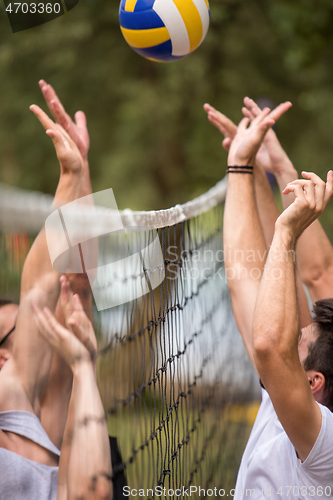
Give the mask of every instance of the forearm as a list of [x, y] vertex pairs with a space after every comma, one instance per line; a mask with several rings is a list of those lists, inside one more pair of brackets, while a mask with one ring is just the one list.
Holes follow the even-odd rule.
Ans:
[[74, 407], [74, 416], [71, 446], [69, 457], [67, 481], [68, 499], [81, 497], [89, 499], [108, 499], [112, 498], [111, 467], [111, 461], [108, 434], [103, 407], [97, 386], [93, 364], [89, 362], [80, 362], [74, 372], [73, 391], [72, 395]]
[[[256, 167], [254, 176], [255, 182], [255, 189], [259, 215], [265, 238], [267, 248], [269, 248], [273, 239], [275, 227], [275, 223], [280, 213], [277, 205], [270, 185], [266, 173], [259, 163]], [[305, 292], [300, 277], [297, 275], [297, 292], [298, 304], [300, 315], [300, 323], [302, 328], [311, 323], [311, 316]], [[280, 183], [283, 188], [285, 187], [288, 176], [284, 175]], [[292, 178], [296, 175], [291, 170], [290, 174], [290, 178]], [[289, 198], [288, 202], [293, 200]]]
[[68, 413], [66, 411], [66, 423], [61, 446], [61, 455], [59, 465], [58, 492], [59, 499], [56, 500], [68, 500], [68, 469], [72, 444], [74, 424], [75, 407], [74, 406], [74, 396], [72, 391], [69, 404]]
[[224, 218], [224, 225], [225, 265], [226, 269], [232, 269], [236, 272], [236, 276], [234, 280], [230, 281], [230, 287], [239, 280], [246, 279], [251, 275], [254, 277], [253, 269], [258, 269], [258, 274], [261, 276], [265, 261], [267, 251], [262, 229], [259, 219], [255, 197], [253, 176], [249, 174], [240, 174], [230, 173], [228, 180], [228, 188], [225, 207]]
[[249, 174], [229, 174], [227, 195], [224, 216], [224, 243], [225, 265], [229, 289], [231, 294], [233, 310], [236, 322], [243, 339], [250, 360], [254, 364], [252, 352], [252, 323], [256, 297], [266, 257], [266, 247], [257, 211], [254, 194], [253, 177]]
[[272, 368], [270, 364], [272, 356], [281, 356], [294, 358], [298, 356], [297, 348], [299, 332], [299, 320], [297, 302], [294, 255], [295, 243], [292, 236], [285, 231], [277, 229], [274, 236], [271, 248], [269, 252], [259, 290], [255, 309], [253, 325], [253, 350], [256, 363], [259, 373], [265, 383], [267, 373], [272, 374]]
[[324, 299], [329, 298], [333, 296], [333, 249], [331, 244], [320, 223], [317, 219], [306, 230], [300, 238], [297, 247], [298, 269], [302, 280], [308, 289], [313, 302]]
[[[92, 294], [90, 283], [86, 273], [77, 274], [73, 273], [71, 274], [67, 274], [66, 276], [70, 283], [73, 294], [78, 294], [86, 314], [91, 321], [93, 321]], [[83, 170], [80, 197], [84, 197], [92, 194], [92, 188], [91, 184], [88, 158], [86, 155], [83, 159]], [[96, 252], [96, 262], [98, 253], [96, 241], [92, 241], [89, 247], [86, 246], [92, 254]], [[59, 317], [60, 323], [63, 319]], [[92, 199], [91, 202], [93, 204]]]
[[[44, 393], [50, 369], [52, 356], [52, 350], [47, 342], [42, 339], [36, 328], [32, 316], [31, 306], [34, 301], [40, 308], [48, 307], [51, 311], [55, 310], [59, 294], [59, 283], [60, 273], [53, 269], [48, 250], [45, 228], [43, 228], [37, 237], [29, 253], [25, 262], [22, 275], [20, 305], [16, 328], [16, 339], [13, 354], [13, 360], [16, 366], [20, 367], [19, 374], [22, 384], [25, 388], [33, 406], [39, 410], [40, 399]], [[80, 191], [80, 177], [69, 175], [61, 175], [55, 199], [70, 202], [78, 196]]]
[[[297, 246], [297, 251], [298, 271], [301, 279], [308, 289], [313, 302], [323, 299], [332, 297], [333, 293], [333, 248], [328, 238], [319, 221], [315, 220], [304, 232], [299, 239]], [[288, 182], [291, 182], [298, 178], [296, 170], [287, 165], [276, 177], [281, 191], [282, 191]], [[292, 193], [286, 196], [282, 196], [283, 205], [285, 209], [294, 201], [294, 196]]]
[[280, 212], [276, 203], [274, 195], [265, 171], [259, 163], [257, 163], [254, 173], [255, 189], [256, 198], [260, 220], [264, 235], [266, 246], [268, 249], [271, 244], [273, 238], [275, 225], [276, 220], [280, 214]]
[[[60, 274], [53, 269], [49, 255], [46, 237], [45, 228], [43, 228], [37, 237], [27, 257], [23, 268], [21, 286], [21, 298], [38, 283], [43, 277], [47, 275], [48, 279], [44, 281], [45, 291], [52, 290], [56, 282], [58, 286]], [[68, 203], [76, 199], [80, 196], [81, 186], [81, 173], [77, 174], [61, 174], [54, 200], [54, 207]], [[55, 303], [49, 308], [55, 309]]]
[[[41, 420], [43, 426], [53, 443], [60, 449], [62, 446], [66, 421], [68, 429], [67, 412], [72, 390], [72, 372], [67, 364], [64, 360], [58, 353], [54, 352], [53, 355], [49, 378], [42, 402]], [[93, 320], [92, 305], [92, 296], [90, 284], [86, 274], [67, 274], [66, 276], [70, 283], [71, 289], [73, 293], [79, 296], [86, 314], [91, 321]], [[83, 161], [83, 170], [80, 194], [80, 197], [91, 194], [91, 188], [88, 162], [86, 157]], [[59, 323], [66, 327], [66, 320], [59, 299], [56, 308], [55, 316]]]
[[[285, 188], [288, 183], [292, 182], [298, 178], [298, 173], [289, 159], [288, 157], [284, 162], [275, 168], [275, 177], [281, 193]], [[281, 194], [283, 210], [284, 210], [293, 202], [295, 198], [292, 192], [286, 196]]]
[[81, 196], [85, 196], [91, 194], [92, 194], [92, 188], [90, 176], [90, 171], [88, 159], [88, 158], [87, 154], [83, 159], [83, 174], [82, 179]]

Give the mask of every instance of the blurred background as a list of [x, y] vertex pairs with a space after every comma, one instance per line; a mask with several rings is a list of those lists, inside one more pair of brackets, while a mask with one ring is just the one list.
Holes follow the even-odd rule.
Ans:
[[[0, 10], [0, 183], [53, 194], [58, 182], [59, 168], [52, 142], [28, 108], [33, 102], [47, 109], [37, 83], [42, 78], [53, 85], [67, 110], [72, 116], [79, 108], [86, 112], [91, 139], [90, 162], [93, 191], [113, 188], [119, 209], [156, 210], [183, 203], [205, 192], [225, 175], [227, 156], [221, 146], [221, 136], [208, 121], [202, 106], [207, 101], [238, 123], [241, 118], [242, 99], [246, 94], [255, 99], [268, 99], [275, 104], [290, 99], [294, 107], [277, 123], [276, 132], [298, 171], [313, 170], [323, 177], [333, 166], [333, 0], [210, 0], [211, 26], [205, 41], [197, 51], [185, 59], [167, 64], [154, 63], [140, 57], [127, 45], [120, 32], [118, 18], [119, 0], [80, 0], [79, 4], [66, 15], [39, 27], [13, 34], [2, 1]], [[122, 349], [125, 357], [120, 360], [114, 332], [108, 332], [111, 358], [101, 365], [102, 393], [106, 407], [112, 407], [114, 398], [112, 380], [126, 403], [119, 411], [110, 411], [109, 425], [120, 444], [130, 484], [140, 484], [141, 467], [154, 471], [146, 484], [156, 484], [154, 466], [157, 456], [174, 453], [172, 440], [166, 444], [166, 434], [145, 448], [147, 436], [159, 429], [166, 428], [164, 396], [153, 392], [146, 379], [162, 371], [157, 361], [173, 359], [177, 350], [171, 341], [166, 348], [151, 349], [151, 339], [166, 338], [170, 334], [159, 327], [147, 337], [138, 335], [137, 341]], [[234, 338], [233, 319], [220, 321], [225, 329], [221, 350], [231, 356], [227, 364], [207, 362], [208, 373], [191, 397], [181, 403], [169, 426], [176, 429], [174, 443], [192, 440], [183, 456], [193, 458], [196, 471], [202, 457], [209, 456], [196, 477], [214, 485], [233, 486], [238, 462], [257, 409], [243, 403], [237, 386], [227, 400], [216, 398], [202, 409], [202, 400], [206, 400], [209, 386], [218, 394], [209, 373], [218, 366], [218, 376], [235, 380], [230, 367], [243, 366], [245, 354], [236, 344], [226, 350], [226, 342]], [[22, 264], [33, 240], [31, 235], [7, 232], [0, 236], [0, 294], [18, 301]], [[214, 321], [207, 326], [210, 342], [203, 336], [205, 349], [199, 342], [181, 367], [184, 372], [204, 355], [209, 347], [223, 359], [215, 346]], [[182, 349], [183, 338], [196, 335], [188, 326], [195, 329], [200, 322], [195, 315], [204, 306], [200, 296], [187, 315], [175, 338]], [[175, 397], [175, 389], [183, 390], [171, 369], [165, 377], [165, 396]], [[333, 202], [320, 219], [333, 242]], [[119, 378], [127, 384], [126, 391], [111, 371], [122, 364], [122, 370], [131, 374]], [[132, 405], [132, 396], [137, 392], [139, 370], [141, 374], [139, 396]], [[214, 225], [204, 220], [200, 227], [211, 231]], [[208, 305], [217, 294], [214, 289], [206, 298]], [[118, 324], [106, 316], [105, 323], [118, 328]], [[124, 320], [124, 339], [128, 328], [128, 314]], [[224, 298], [225, 311], [231, 311], [230, 303]], [[131, 464], [138, 449], [144, 450]], [[111, 376], [106, 379], [104, 370], [109, 370]], [[222, 211], [216, 219], [221, 225]], [[139, 315], [140, 325], [147, 324]]]
[[[293, 107], [277, 126], [278, 136], [298, 170], [313, 170], [324, 176], [332, 166], [333, 108], [333, 4], [331, 0], [273, 0], [211, 0], [211, 26], [206, 39], [200, 48], [188, 58], [168, 64], [153, 63], [142, 58], [129, 48], [121, 34], [118, 21], [119, 0], [81, 0], [77, 7], [64, 16], [39, 27], [13, 34], [2, 1], [0, 7], [0, 182], [24, 188], [54, 193], [59, 171], [52, 143], [28, 108], [33, 102], [45, 107], [37, 82], [41, 77], [54, 86], [69, 113], [82, 109], [87, 113], [91, 142], [90, 162], [94, 191], [113, 188], [120, 209], [129, 207], [135, 210], [161, 209], [186, 201], [204, 192], [224, 176], [226, 161], [219, 133], [209, 124], [202, 107], [208, 101], [237, 122], [241, 117], [242, 99], [246, 94], [254, 98], [267, 97], [275, 103], [291, 99]], [[332, 240], [333, 207], [322, 216], [324, 226]]]

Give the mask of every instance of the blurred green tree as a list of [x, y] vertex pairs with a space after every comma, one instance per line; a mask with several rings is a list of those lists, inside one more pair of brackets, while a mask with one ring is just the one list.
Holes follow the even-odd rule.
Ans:
[[[210, 102], [237, 122], [241, 117], [240, 110], [244, 94], [256, 98], [266, 96], [276, 103], [289, 99], [295, 105], [277, 126], [279, 137], [299, 171], [314, 170], [324, 177], [330, 166], [333, 129], [333, 70], [331, 62], [333, 50], [333, 0], [268, 0], [211, 0], [211, 26], [204, 44], [188, 58], [170, 64], [158, 64], [143, 59], [128, 47], [121, 34], [118, 22], [118, 0], [81, 0], [77, 7], [64, 16], [37, 28], [13, 34], [2, 4], [0, 10], [0, 144], [1, 166], [0, 181], [26, 188], [53, 193], [58, 177], [57, 162], [50, 141], [27, 108], [33, 102], [45, 107], [36, 82], [42, 78], [52, 83], [70, 113], [82, 108], [87, 114], [92, 143], [90, 157], [94, 191], [113, 187], [119, 208], [158, 209], [184, 202], [208, 189], [224, 175], [227, 155], [221, 151], [219, 134], [208, 123], [202, 108], [203, 102]], [[327, 210], [323, 217], [324, 228], [332, 235], [333, 210]]]

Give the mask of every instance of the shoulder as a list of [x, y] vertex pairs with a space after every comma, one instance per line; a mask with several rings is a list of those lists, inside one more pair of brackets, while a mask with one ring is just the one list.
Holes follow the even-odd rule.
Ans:
[[319, 472], [332, 474], [333, 466], [333, 450], [332, 446], [333, 440], [333, 414], [327, 407], [317, 403], [321, 411], [322, 417], [322, 421], [320, 431], [318, 437], [305, 461], [300, 465], [304, 468], [314, 472], [317, 471]]

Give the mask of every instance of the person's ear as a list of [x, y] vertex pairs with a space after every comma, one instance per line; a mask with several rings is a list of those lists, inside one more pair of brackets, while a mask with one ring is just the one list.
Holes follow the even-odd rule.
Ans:
[[323, 374], [319, 372], [312, 370], [308, 370], [307, 373], [308, 378], [312, 392], [315, 396], [318, 392], [324, 389], [325, 385], [325, 378]]

